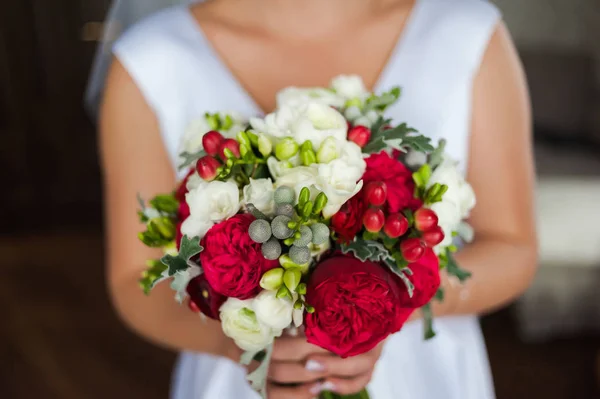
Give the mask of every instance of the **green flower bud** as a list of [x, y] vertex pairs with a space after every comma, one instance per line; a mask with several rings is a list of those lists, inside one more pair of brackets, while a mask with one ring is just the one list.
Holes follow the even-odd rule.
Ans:
[[311, 314], [315, 312], [315, 310], [313, 306], [307, 305], [306, 306], [306, 311]]
[[302, 165], [307, 166], [317, 163], [317, 158], [315, 153], [311, 148], [310, 150], [302, 151], [300, 153], [300, 160], [302, 164]]
[[339, 155], [337, 151], [336, 139], [334, 137], [328, 136], [322, 143], [316, 155], [318, 163], [328, 163], [336, 159]]
[[295, 200], [295, 192], [293, 188], [286, 186], [281, 186], [276, 189], [274, 196], [274, 201], [277, 205], [288, 204], [293, 204]]
[[299, 197], [298, 204], [301, 209], [305, 206], [305, 205], [310, 199], [310, 189], [306, 187], [303, 187], [301, 190]]
[[302, 301], [298, 299], [294, 304], [294, 309], [297, 310], [301, 310], [303, 306], [304, 306]]
[[240, 154], [243, 159], [250, 158], [251, 158], [252, 152], [250, 146], [245, 144], [240, 144]]
[[[223, 151], [224, 154], [228, 161], [225, 165], [230, 166], [229, 161], [233, 159], [235, 159], [235, 155], [230, 149], [226, 148]], [[233, 165], [233, 162], [230, 164]]]
[[249, 138], [246, 132], [242, 131], [241, 131], [237, 134], [236, 138], [240, 145], [240, 146], [245, 145], [249, 148], [251, 148], [251, 143]]
[[304, 225], [300, 227], [300, 231], [296, 234], [300, 236], [296, 238], [294, 242], [293, 245], [297, 246], [304, 247], [308, 246], [312, 241], [313, 236], [311, 228], [305, 225]]
[[299, 149], [299, 146], [292, 138], [288, 137], [280, 141], [275, 147], [275, 154], [278, 159], [282, 161], [287, 160], [297, 154]]
[[176, 232], [176, 228], [174, 224], [169, 217], [161, 217], [159, 218], [155, 218], [150, 220], [148, 224], [148, 230], [155, 233], [159, 234], [163, 239], [169, 241], [175, 238]]
[[327, 204], [328, 203], [328, 199], [325, 193], [321, 192], [317, 196], [315, 200], [314, 205], [312, 212], [315, 216], [321, 213]]
[[301, 271], [297, 268], [293, 268], [285, 271], [283, 275], [283, 281], [286, 287], [291, 291], [295, 291], [297, 287], [300, 282], [302, 275]]
[[257, 219], [252, 222], [249, 227], [249, 235], [252, 240], [257, 243], [265, 243], [270, 239], [272, 234], [271, 229], [271, 225], [267, 220]]
[[308, 217], [311, 215], [313, 208], [313, 203], [309, 201], [306, 203], [305, 203], [303, 208], [302, 209], [302, 215], [306, 217]]
[[292, 246], [289, 250], [289, 254], [292, 261], [299, 265], [305, 264], [309, 262], [311, 258], [311, 254], [309, 248], [307, 247]]
[[276, 297], [282, 299], [292, 299], [292, 296], [290, 292], [286, 286], [284, 285], [282, 285], [278, 290], [276, 294]]
[[269, 260], [275, 260], [279, 258], [282, 252], [282, 248], [280, 242], [275, 238], [271, 238], [270, 240], [262, 244], [261, 251], [264, 257]]
[[251, 131], [246, 132], [252, 146], [258, 148], [258, 136], [254, 133]]
[[218, 115], [219, 114], [215, 114], [205, 113], [205, 118], [211, 130], [216, 130], [217, 132], [220, 128], [220, 119]]
[[271, 141], [264, 135], [262, 134], [258, 136], [258, 143], [257, 141], [259, 151], [264, 157], [268, 157], [272, 152], [273, 151], [273, 147]]
[[169, 213], [176, 213], [179, 207], [179, 202], [175, 199], [173, 195], [160, 195], [155, 197], [149, 202], [152, 208], [162, 212]]
[[352, 98], [354, 99], [347, 100], [344, 105], [346, 107], [344, 108], [354, 107], [352, 106], [360, 108], [362, 107], [362, 101], [358, 98]]
[[233, 125], [233, 120], [230, 115], [226, 115], [224, 119], [222, 117], [221, 120], [221, 128], [225, 130], [226, 130], [230, 129]]
[[284, 269], [280, 268], [276, 268], [268, 271], [264, 273], [260, 281], [260, 286], [264, 289], [274, 291], [279, 289], [283, 283]]
[[289, 255], [290, 254], [284, 254], [279, 258], [279, 262], [282, 267], [286, 270], [296, 268], [301, 271], [302, 275], [303, 274], [307, 273], [309, 269], [310, 263], [300, 264], [294, 263]]
[[306, 295], [307, 291], [307, 285], [304, 283], [300, 283], [296, 289], [296, 292], [301, 295]]

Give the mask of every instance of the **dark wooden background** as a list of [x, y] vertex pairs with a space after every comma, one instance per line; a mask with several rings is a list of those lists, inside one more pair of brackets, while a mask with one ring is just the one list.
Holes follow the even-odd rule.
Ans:
[[[167, 397], [170, 372], [175, 355], [144, 342], [123, 327], [111, 308], [103, 276], [103, 248], [101, 214], [101, 189], [94, 125], [83, 109], [83, 95], [92, 59], [97, 45], [87, 23], [101, 21], [108, 7], [109, 0], [2, 0], [0, 4], [0, 229], [0, 356], [0, 398], [23, 399], [90, 399], [116, 397], [158, 399]], [[594, 370], [596, 339], [570, 339], [535, 345], [519, 341], [509, 309], [484, 318], [483, 326], [487, 341], [499, 399], [564, 398], [592, 398], [596, 393]]]

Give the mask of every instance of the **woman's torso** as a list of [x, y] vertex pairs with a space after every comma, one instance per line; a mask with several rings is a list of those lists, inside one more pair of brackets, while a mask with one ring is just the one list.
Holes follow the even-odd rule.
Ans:
[[[399, 85], [404, 90], [400, 101], [389, 109], [389, 116], [398, 121], [406, 122], [434, 140], [448, 139], [447, 151], [466, 168], [470, 128], [472, 82], [490, 37], [499, 18], [497, 10], [486, 2], [478, 0], [419, 0], [407, 17], [400, 36], [383, 68], [376, 66], [371, 70], [382, 69], [371, 78], [375, 91], [382, 91]], [[150, 17], [129, 31], [115, 44], [114, 53], [129, 72], [157, 117], [165, 147], [176, 168], [181, 139], [188, 125], [206, 112], [233, 110], [250, 117], [261, 112], [261, 108], [236, 77], [236, 68], [230, 68], [214, 47], [188, 8], [176, 7]], [[466, 316], [436, 319], [437, 337], [425, 343], [422, 339], [422, 327], [418, 322], [410, 324], [388, 341], [369, 388], [374, 399], [418, 398], [483, 399], [494, 398], [485, 349], [476, 317]], [[228, 360], [197, 354], [185, 354], [177, 370], [173, 395], [178, 399], [196, 398], [243, 399], [257, 397], [244, 382], [242, 369]], [[334, 72], [354, 72], [347, 69]]]

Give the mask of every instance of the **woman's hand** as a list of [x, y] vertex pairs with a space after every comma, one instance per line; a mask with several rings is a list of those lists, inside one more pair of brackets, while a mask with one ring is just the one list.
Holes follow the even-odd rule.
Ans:
[[330, 391], [340, 394], [351, 394], [359, 392], [367, 385], [371, 378], [376, 363], [380, 355], [383, 346], [383, 342], [369, 352], [358, 356], [343, 359], [323, 349], [306, 342], [306, 338], [302, 336], [294, 337], [284, 336], [275, 340], [273, 355], [269, 371], [268, 386], [267, 391], [269, 399], [310, 399], [318, 396], [321, 391]]

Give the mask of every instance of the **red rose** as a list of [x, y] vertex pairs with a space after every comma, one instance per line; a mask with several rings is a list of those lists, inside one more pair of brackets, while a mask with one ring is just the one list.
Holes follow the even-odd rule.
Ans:
[[422, 204], [421, 200], [414, 197], [415, 186], [412, 177], [412, 173], [403, 163], [398, 160], [393, 158], [387, 152], [372, 155], [366, 159], [367, 168], [363, 178], [365, 187], [369, 182], [376, 181], [381, 181], [385, 183], [387, 187], [387, 208], [390, 213], [396, 213], [408, 208], [412, 210], [418, 209]]
[[176, 246], [179, 251], [181, 240], [183, 236], [181, 232], [182, 223], [190, 216], [190, 208], [185, 199], [179, 203], [179, 208], [177, 213], [176, 236]]
[[344, 358], [364, 353], [370, 350], [389, 335], [399, 331], [414, 309], [401, 309], [400, 302], [403, 286], [398, 285], [389, 270], [382, 266], [371, 262], [362, 262], [356, 258], [342, 257], [332, 257], [318, 265], [310, 278], [307, 289], [306, 302], [315, 308], [314, 313], [307, 313], [305, 319], [305, 331], [308, 341], [332, 352]]
[[[429, 303], [436, 293], [440, 285], [439, 259], [432, 249], [426, 249], [424, 255], [417, 261], [408, 265], [413, 274], [407, 278], [413, 283], [414, 287], [413, 296], [409, 298], [408, 292], [404, 291], [401, 302], [402, 306], [415, 308], [419, 308]], [[398, 277], [398, 284], [404, 284]]]
[[363, 227], [363, 217], [366, 207], [365, 202], [361, 200], [361, 194], [359, 193], [346, 202], [336, 214], [331, 218], [331, 228], [339, 237], [338, 241], [343, 242], [348, 242], [353, 240], [356, 235]]
[[180, 202], [185, 202], [185, 196], [188, 192], [187, 187], [187, 183], [190, 177], [195, 171], [196, 170], [192, 168], [180, 183], [175, 193], [175, 198]]
[[204, 275], [200, 275], [191, 280], [188, 284], [186, 290], [190, 297], [191, 307], [195, 306], [199, 310], [208, 317], [219, 321], [219, 310], [222, 304], [226, 301], [227, 297], [220, 294], [213, 290]]
[[263, 273], [279, 265], [278, 260], [272, 261], [268, 260], [262, 255], [261, 245], [252, 241], [248, 233], [249, 226], [255, 219], [251, 214], [240, 214], [213, 226], [207, 233], [200, 243], [204, 249], [200, 254], [200, 261], [207, 280], [216, 292], [226, 296], [242, 299], [247, 299], [256, 295], [260, 290], [259, 283]]

